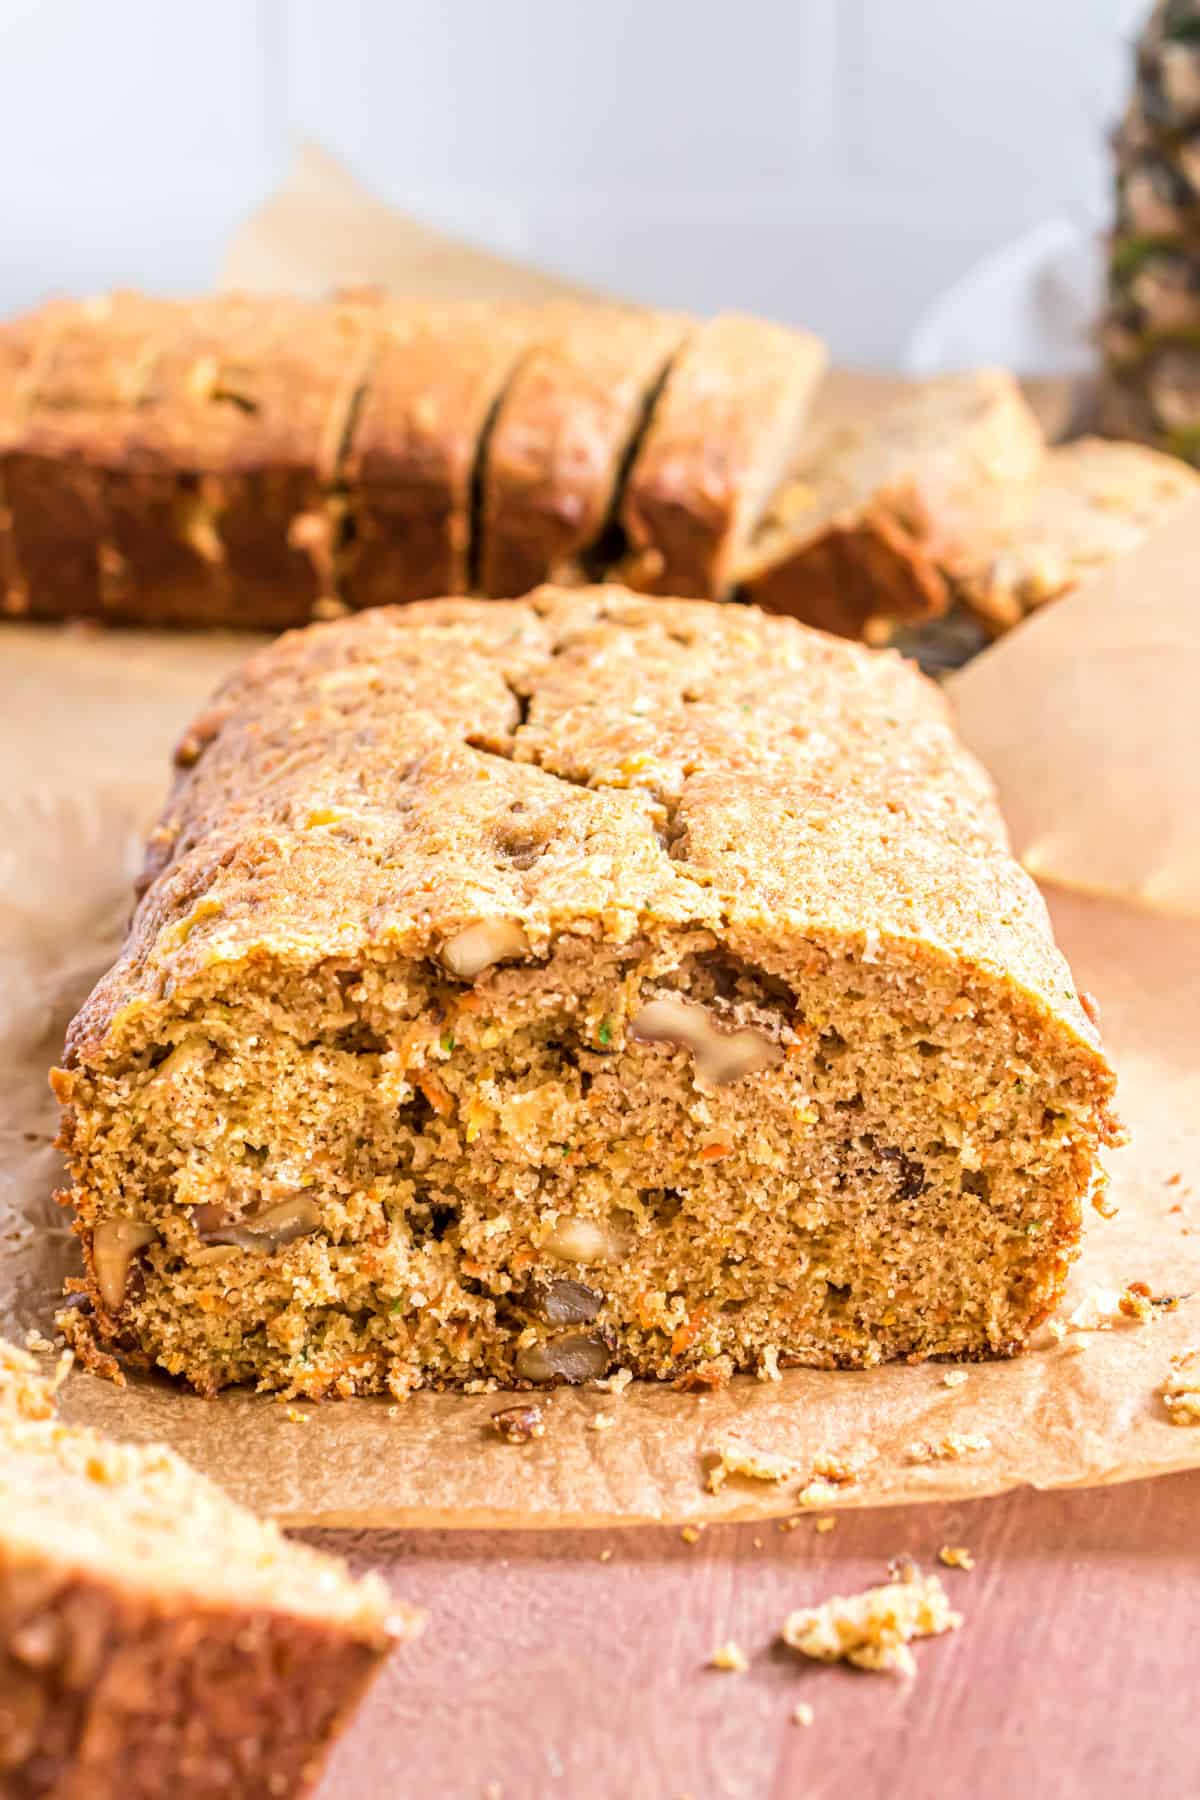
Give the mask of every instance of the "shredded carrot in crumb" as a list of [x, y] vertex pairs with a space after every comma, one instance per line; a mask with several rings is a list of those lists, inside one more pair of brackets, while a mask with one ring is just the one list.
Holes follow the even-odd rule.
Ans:
[[529, 1246], [516, 1250], [510, 1259], [510, 1266], [513, 1272], [522, 1272], [536, 1261], [536, 1254]]
[[457, 1005], [457, 1013], [462, 1014], [476, 1013], [481, 1010], [483, 1002], [482, 997], [472, 992], [466, 992], [459, 997]]
[[472, 1259], [462, 1258], [460, 1264], [461, 1270], [469, 1277], [473, 1279], [482, 1278], [486, 1272], [484, 1266]]
[[635, 1304], [639, 1322], [643, 1329], [649, 1330], [653, 1327], [656, 1315], [656, 1309], [652, 1304], [648, 1295], [643, 1294], [638, 1296]]
[[680, 1355], [690, 1347], [703, 1330], [707, 1321], [707, 1308], [702, 1306], [674, 1331], [671, 1342], [671, 1355]]
[[417, 1084], [429, 1103], [440, 1116], [448, 1116], [453, 1110], [453, 1102], [449, 1093], [442, 1083], [432, 1074], [424, 1073], [417, 1077]]
[[727, 1143], [717, 1142], [703, 1145], [699, 1152], [700, 1161], [712, 1161], [720, 1159], [732, 1153], [733, 1146]]

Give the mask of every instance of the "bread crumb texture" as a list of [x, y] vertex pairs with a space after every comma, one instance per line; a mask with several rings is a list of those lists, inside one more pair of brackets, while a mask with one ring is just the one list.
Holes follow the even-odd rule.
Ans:
[[522, 602], [441, 601], [380, 610], [286, 636], [251, 658], [184, 733], [173, 794], [150, 841], [142, 896], [123, 953], [74, 1021], [56, 1083], [87, 1280], [69, 1329], [79, 1351], [156, 1365], [208, 1394], [233, 1382], [296, 1396], [552, 1385], [639, 1375], [704, 1389], [746, 1372], [1014, 1354], [1058, 1302], [1104, 1145], [1114, 1140], [1113, 1078], [1030, 880], [1012, 860], [987, 779], [955, 740], [941, 693], [893, 654], [871, 652], [752, 609], [650, 599], [605, 589], [541, 590]]
[[744, 1672], [749, 1668], [748, 1660], [743, 1650], [734, 1642], [728, 1641], [715, 1648], [709, 1660], [709, 1666], [724, 1672]]
[[836, 1596], [818, 1606], [793, 1612], [782, 1625], [782, 1642], [805, 1656], [824, 1662], [846, 1661], [864, 1670], [914, 1676], [917, 1664], [909, 1647], [911, 1641], [959, 1629], [963, 1617], [951, 1608], [940, 1580], [909, 1565], [902, 1578], [852, 1596]]

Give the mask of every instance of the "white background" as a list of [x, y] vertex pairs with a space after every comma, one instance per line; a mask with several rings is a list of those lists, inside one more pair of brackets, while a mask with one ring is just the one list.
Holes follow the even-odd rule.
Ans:
[[1107, 208], [1107, 133], [1130, 78], [1128, 41], [1147, 0], [535, 0], [0, 0], [0, 311], [57, 291], [86, 291], [126, 282], [169, 293], [201, 288], [212, 280], [225, 236], [281, 176], [295, 140], [315, 136], [382, 197], [477, 240], [629, 295], [705, 310], [731, 304], [812, 325], [844, 361], [892, 363], [921, 308], [984, 253], [1047, 216], [1103, 222]]

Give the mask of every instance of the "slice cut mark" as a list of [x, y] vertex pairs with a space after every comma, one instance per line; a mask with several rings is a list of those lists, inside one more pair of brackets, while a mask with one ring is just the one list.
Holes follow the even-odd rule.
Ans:
[[492, 597], [516, 596], [544, 580], [577, 579], [589, 551], [600, 541], [610, 520], [621, 478], [647, 423], [650, 404], [687, 332], [687, 321], [673, 315], [595, 307], [575, 310], [520, 365], [495, 416], [483, 469], [478, 587]]
[[729, 313], [700, 325], [672, 364], [624, 484], [617, 515], [628, 551], [616, 572], [632, 586], [646, 592], [720, 598], [729, 592], [737, 565], [775, 489], [795, 457], [826, 358], [825, 347], [812, 335]]
[[433, 309], [387, 309], [381, 345], [357, 411], [340, 473], [349, 515], [341, 561], [343, 597], [354, 608], [467, 592], [472, 576], [472, 519], [478, 470], [489, 423], [521, 359], [545, 324], [546, 313], [526, 308], [467, 304]]
[[145, 589], [136, 606], [138, 616], [161, 616], [177, 593], [177, 617], [278, 627], [305, 622], [332, 589], [334, 526], [327, 513], [351, 420], [375, 344], [376, 307], [219, 295], [175, 310], [169, 346], [159, 359], [147, 403], [139, 412], [122, 518], [129, 560], [144, 571]]

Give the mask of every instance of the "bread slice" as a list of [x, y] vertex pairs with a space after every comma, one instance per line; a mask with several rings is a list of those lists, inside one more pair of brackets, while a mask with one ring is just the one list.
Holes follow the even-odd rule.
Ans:
[[349, 530], [340, 561], [339, 587], [352, 608], [466, 592], [471, 585], [473, 518], [484, 444], [491, 420], [519, 361], [555, 310], [466, 304], [432, 309], [384, 309], [385, 335], [355, 422], [344, 468]]
[[955, 571], [986, 522], [1022, 508], [1042, 465], [1045, 448], [1041, 431], [1014, 378], [1001, 370], [985, 370], [923, 384], [874, 418], [852, 426], [833, 426], [820, 435], [772, 502], [770, 512], [738, 570], [739, 592], [752, 602], [844, 636], [859, 637], [875, 620], [918, 621], [942, 615], [948, 606]]
[[119, 293], [78, 303], [56, 303], [5, 332], [5, 362], [24, 366], [16, 399], [10, 386], [10, 410], [0, 459], [10, 542], [9, 609], [38, 616], [102, 616], [118, 593], [120, 573], [113, 540], [110, 475], [121, 464], [126, 429], [144, 395], [156, 353], [163, 307], [136, 294]]
[[492, 597], [519, 596], [546, 579], [578, 579], [587, 554], [601, 538], [610, 519], [621, 476], [670, 361], [683, 341], [689, 325], [680, 316], [595, 307], [572, 309], [556, 332], [542, 341], [520, 365], [499, 408], [490, 436], [483, 476], [478, 588]]
[[119, 1443], [57, 1419], [52, 1385], [25, 1353], [0, 1345], [0, 1790], [12, 1800], [140, 1800], [299, 1796], [313, 1787], [329, 1748], [395, 1640], [415, 1630], [414, 1617], [390, 1614], [387, 1591], [377, 1576], [354, 1582], [338, 1560], [282, 1538], [164, 1448]]
[[303, 623], [332, 598], [334, 522], [328, 512], [329, 493], [339, 477], [342, 453], [374, 349], [377, 328], [375, 307], [234, 295], [179, 306], [173, 315], [171, 339], [156, 362], [149, 390], [126, 439], [125, 480], [117, 517], [118, 547], [130, 571], [125, 616], [165, 622], [222, 623], [271, 628]]
[[176, 783], [124, 953], [73, 1022], [57, 1085], [96, 1342], [141, 1356], [209, 1391], [234, 1381], [311, 1394], [583, 1379], [619, 1368], [691, 1383], [777, 1362], [859, 1367], [890, 1358], [1003, 1354], [1018, 1349], [1057, 1301], [1112, 1126], [1112, 1077], [1030, 880], [1011, 858], [987, 778], [955, 741], [942, 695], [903, 662], [746, 607], [650, 599], [604, 587], [381, 610], [287, 637], [249, 660], [182, 740]]
[[775, 489], [794, 460], [816, 387], [827, 363], [825, 347], [812, 335], [736, 315], [725, 315], [699, 326], [673, 363], [625, 482], [618, 513], [627, 548], [619, 573], [634, 588], [659, 594], [723, 598], [732, 586], [737, 565]]
[[990, 518], [988, 534], [977, 544], [972, 565], [960, 570], [956, 590], [969, 610], [993, 635], [1009, 628], [1034, 609], [1069, 592], [1094, 571], [1131, 550], [1178, 507], [1200, 496], [1200, 474], [1174, 457], [1140, 445], [1085, 438], [1051, 450], [1027, 511], [1007, 527]]

